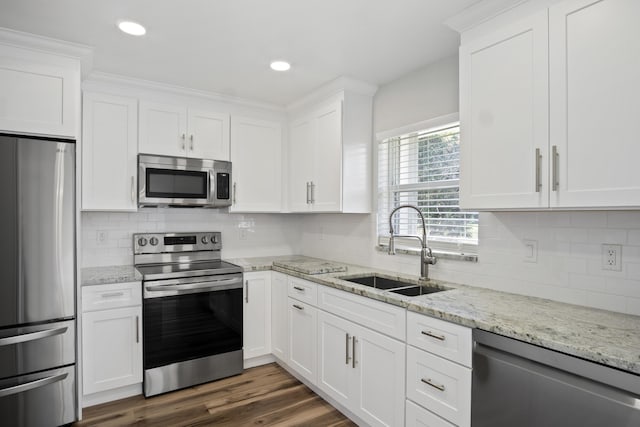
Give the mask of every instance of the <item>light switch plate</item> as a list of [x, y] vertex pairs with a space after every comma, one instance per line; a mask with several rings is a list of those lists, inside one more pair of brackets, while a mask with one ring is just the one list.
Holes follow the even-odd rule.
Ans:
[[526, 262], [537, 263], [538, 249], [538, 244], [537, 240], [527, 239], [523, 239], [524, 251], [524, 256], [523, 260]]

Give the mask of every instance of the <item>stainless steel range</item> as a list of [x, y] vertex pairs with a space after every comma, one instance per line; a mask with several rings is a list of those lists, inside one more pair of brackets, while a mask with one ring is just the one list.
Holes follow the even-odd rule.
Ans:
[[221, 232], [204, 232], [200, 233], [151, 233], [134, 235], [134, 264], [143, 277], [143, 341], [144, 393], [147, 397], [241, 373], [243, 369], [243, 316], [242, 293], [243, 277], [241, 268], [221, 260]]

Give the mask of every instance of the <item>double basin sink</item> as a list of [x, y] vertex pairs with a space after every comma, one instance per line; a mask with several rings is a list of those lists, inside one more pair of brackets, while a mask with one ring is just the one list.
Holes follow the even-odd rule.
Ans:
[[386, 278], [374, 275], [366, 275], [368, 276], [352, 277], [342, 277], [339, 279], [374, 288], [388, 291], [394, 293], [412, 297], [439, 292], [447, 290], [447, 289], [431, 285], [417, 285], [413, 283], [405, 282], [398, 280]]

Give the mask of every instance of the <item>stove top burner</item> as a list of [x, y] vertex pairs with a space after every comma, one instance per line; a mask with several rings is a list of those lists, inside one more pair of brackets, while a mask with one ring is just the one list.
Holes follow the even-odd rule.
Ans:
[[168, 279], [186, 277], [239, 273], [244, 272], [242, 268], [233, 264], [219, 260], [212, 260], [210, 261], [186, 262], [181, 263], [137, 265], [136, 268], [142, 275], [144, 281], [163, 279]]

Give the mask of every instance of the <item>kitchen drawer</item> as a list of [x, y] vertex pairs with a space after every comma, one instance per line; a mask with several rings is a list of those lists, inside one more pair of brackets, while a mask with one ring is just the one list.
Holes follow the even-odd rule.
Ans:
[[130, 282], [124, 283], [88, 286], [82, 287], [82, 312], [86, 312], [106, 309], [127, 307], [132, 306], [138, 306], [142, 304], [142, 289], [141, 282]]
[[406, 403], [406, 427], [455, 427], [455, 425], [450, 423], [427, 410], [407, 400]]
[[406, 310], [396, 306], [351, 293], [328, 287], [320, 286], [318, 294], [318, 306], [327, 311], [384, 334], [405, 342], [406, 332]]
[[407, 398], [445, 419], [460, 427], [470, 427], [471, 387], [471, 369], [459, 365], [424, 351], [407, 346]]
[[288, 276], [288, 296], [298, 300], [312, 305], [317, 307], [317, 294], [318, 284], [302, 279], [294, 277]]
[[409, 344], [467, 367], [471, 367], [472, 353], [472, 329], [416, 313], [412, 312], [408, 312], [407, 317], [407, 342]]

